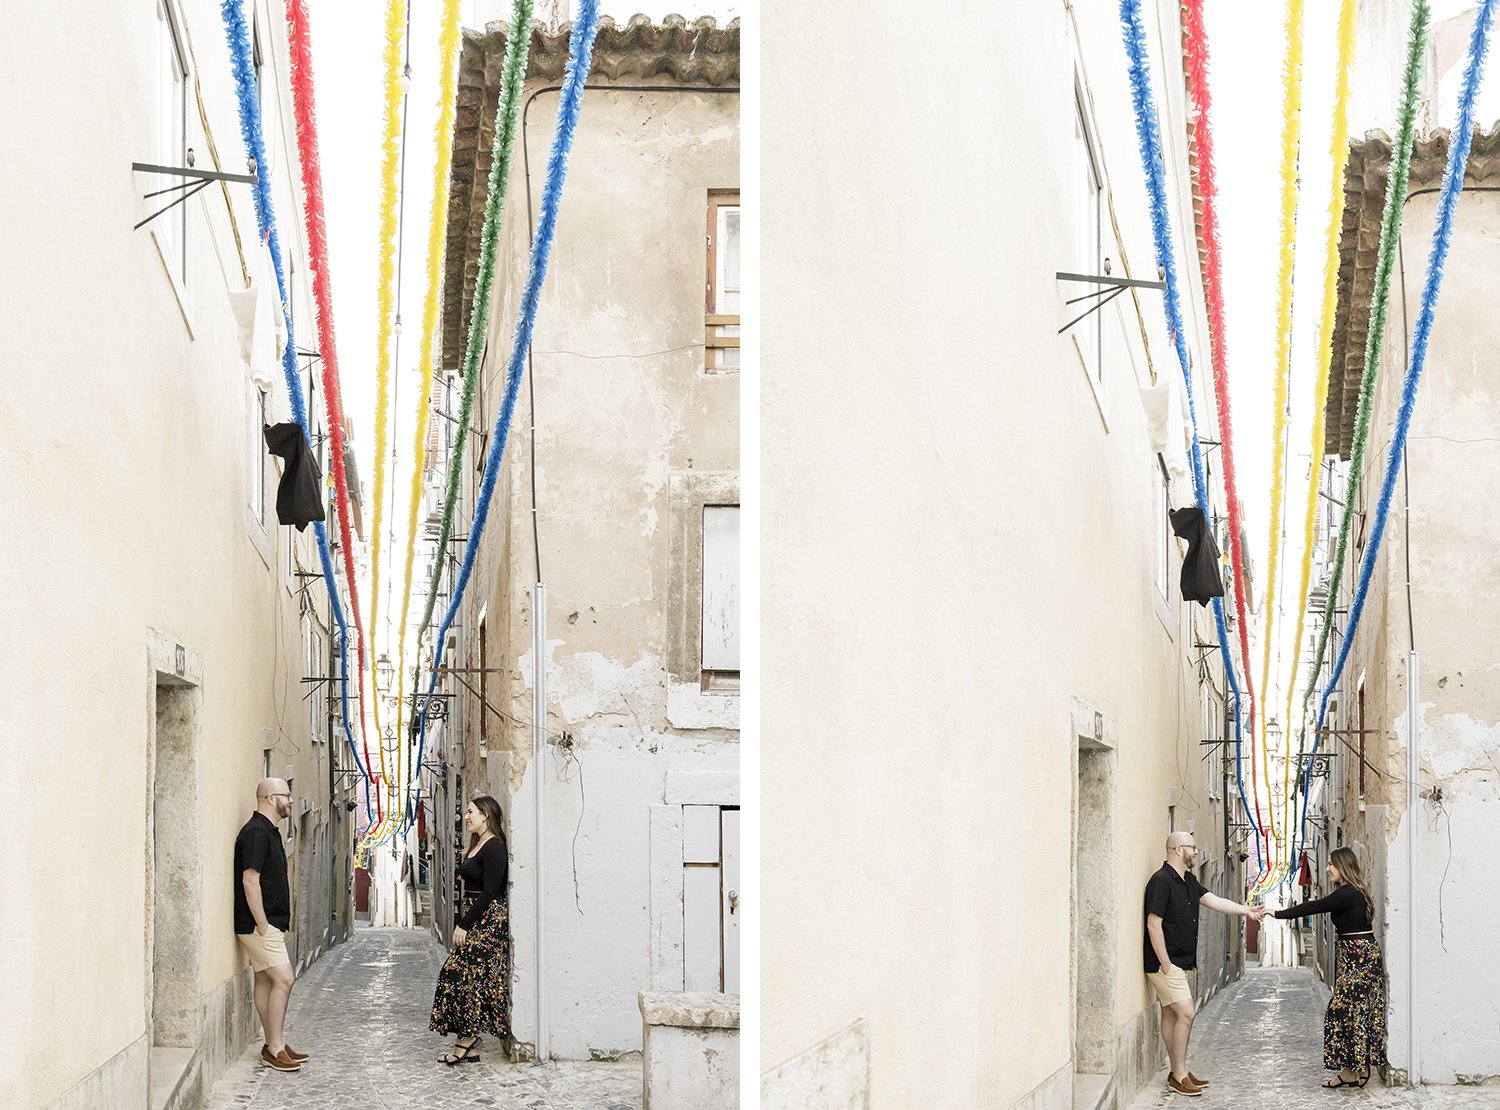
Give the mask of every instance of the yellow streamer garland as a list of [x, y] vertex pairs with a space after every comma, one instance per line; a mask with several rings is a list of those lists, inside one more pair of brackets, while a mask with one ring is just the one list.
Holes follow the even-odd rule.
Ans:
[[[417, 528], [422, 494], [434, 367], [433, 351], [439, 314], [442, 273], [448, 214], [448, 189], [457, 88], [456, 73], [461, 30], [459, 0], [446, 0], [441, 40], [441, 97], [437, 133], [437, 154], [427, 260], [427, 293], [424, 305], [420, 353], [421, 381], [413, 457], [413, 468], [402, 601], [401, 605], [397, 681], [405, 681], [405, 629], [409, 613]], [[404, 698], [397, 697], [398, 778], [401, 754], [407, 747], [404, 734]]]
[[[1270, 543], [1268, 563], [1263, 665], [1261, 680], [1262, 695], [1269, 701], [1271, 646], [1274, 638], [1275, 604], [1281, 523], [1281, 503], [1284, 496], [1282, 464], [1286, 434], [1286, 414], [1289, 371], [1297, 191], [1297, 160], [1300, 137], [1303, 0], [1289, 0], [1287, 10], [1287, 45], [1283, 68], [1284, 90], [1281, 172], [1281, 231], [1276, 355], [1277, 373], [1274, 395]], [[1265, 784], [1270, 838], [1278, 843], [1270, 780], [1266, 725], [1267, 714], [1263, 712], [1259, 721], [1263, 779]]]
[[1332, 346], [1338, 290], [1339, 248], [1345, 202], [1344, 178], [1348, 154], [1348, 113], [1355, 34], [1356, 0], [1342, 0], [1339, 25], [1338, 69], [1331, 153], [1333, 163], [1329, 222], [1325, 240], [1324, 283], [1318, 353], [1318, 371], [1314, 392], [1314, 418], [1312, 428], [1312, 464], [1305, 509], [1305, 535], [1295, 636], [1287, 694], [1286, 736], [1289, 747], [1284, 797], [1288, 813], [1291, 805], [1291, 784], [1295, 779], [1290, 758], [1291, 718], [1312, 569], [1318, 491], [1325, 436], [1325, 410], [1331, 370]]
[[[386, 467], [392, 327], [393, 323], [398, 190], [397, 177], [400, 156], [402, 49], [406, 11], [406, 0], [390, 0], [387, 9], [384, 58], [386, 76], [380, 220], [376, 361], [377, 393], [374, 438], [374, 479], [371, 558], [371, 617], [369, 634], [372, 660], [377, 656], [376, 633], [378, 626], [381, 541]], [[377, 687], [371, 705], [380, 757], [381, 789], [390, 797], [384, 738], [379, 715], [380, 692]]]

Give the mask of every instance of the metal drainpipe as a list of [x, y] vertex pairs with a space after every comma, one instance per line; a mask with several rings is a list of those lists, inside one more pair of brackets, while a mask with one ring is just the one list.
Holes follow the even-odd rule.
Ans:
[[1408, 1040], [1408, 1086], [1417, 1087], [1420, 1082], [1417, 993], [1418, 971], [1417, 938], [1417, 874], [1418, 796], [1417, 779], [1419, 764], [1417, 706], [1420, 675], [1418, 652], [1412, 651], [1408, 653], [1407, 746], [1408, 900], [1408, 993], [1409, 1015]]
[[546, 686], [545, 674], [546, 616], [546, 592], [544, 584], [536, 583], [533, 595], [533, 689], [533, 775], [535, 795], [535, 865], [537, 996], [536, 1058], [539, 1062], [549, 1058], [547, 1027], [546, 984], [547, 974], [546, 953], [544, 856], [545, 794], [544, 760], [546, 748]]

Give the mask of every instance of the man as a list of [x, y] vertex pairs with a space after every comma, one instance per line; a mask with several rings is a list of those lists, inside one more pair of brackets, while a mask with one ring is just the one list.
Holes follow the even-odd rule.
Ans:
[[1187, 972], [1195, 969], [1199, 905], [1227, 914], [1261, 918], [1265, 910], [1241, 905], [1210, 893], [1190, 871], [1197, 863], [1198, 851], [1192, 833], [1172, 832], [1166, 842], [1167, 860], [1148, 882], [1145, 892], [1145, 924], [1144, 969], [1162, 1009], [1161, 1031], [1170, 1062], [1168, 1090], [1197, 1097], [1210, 1082], [1192, 1074], [1187, 1065], [1187, 1048], [1195, 1013]]
[[266, 1040], [260, 1056], [264, 1065], [279, 1071], [299, 1071], [302, 1062], [310, 1058], [286, 1045], [283, 1039], [283, 1023], [295, 976], [283, 935], [290, 924], [290, 897], [285, 851], [278, 823], [291, 813], [291, 793], [285, 780], [269, 778], [262, 780], [256, 789], [256, 810], [239, 832], [234, 847], [235, 887], [235, 928], [239, 942], [249, 956], [254, 973], [254, 999]]

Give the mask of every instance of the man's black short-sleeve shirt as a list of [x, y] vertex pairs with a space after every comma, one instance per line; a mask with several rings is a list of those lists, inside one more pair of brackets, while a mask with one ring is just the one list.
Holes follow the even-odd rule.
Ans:
[[268, 922], [274, 928], [284, 931], [290, 926], [290, 899], [286, 858], [280, 830], [258, 810], [241, 829], [236, 839], [234, 851], [234, 917], [236, 934], [247, 934], [255, 931], [256, 925], [243, 888], [242, 875], [248, 868], [259, 872], [263, 908]]
[[[1148, 881], [1145, 891], [1144, 915], [1156, 914], [1161, 917], [1165, 947], [1173, 965], [1186, 970], [1195, 968], [1200, 900], [1208, 891], [1189, 870], [1180, 877], [1170, 864], [1165, 863]], [[1151, 942], [1149, 932], [1145, 931], [1143, 915], [1144, 949], [1144, 969], [1147, 974], [1160, 971], [1160, 963]]]

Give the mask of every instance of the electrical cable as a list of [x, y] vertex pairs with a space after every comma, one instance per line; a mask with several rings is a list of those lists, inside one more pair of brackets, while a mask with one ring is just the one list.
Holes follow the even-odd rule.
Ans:
[[[457, 614], [483, 535], [506, 444], [550, 256], [566, 173], [568, 156], [574, 139], [598, 26], [598, 0], [582, 0], [570, 37], [570, 49], [542, 202], [542, 213], [519, 306], [513, 346], [506, 367], [505, 391], [493, 432], [463, 560], [446, 613], [436, 637], [428, 695], [435, 691], [447, 632]], [[418, 767], [425, 747], [427, 711], [425, 701], [419, 719]], [[407, 814], [408, 821], [420, 799], [420, 781], [416, 782]]]
[[[235, 85], [243, 141], [257, 177], [253, 189], [258, 231], [271, 253], [285, 329], [285, 341], [281, 360], [293, 416], [305, 435], [309, 435], [309, 422], [300, 380], [284, 263], [271, 192], [261, 114], [254, 73], [250, 28], [243, 9], [243, 0], [223, 0], [221, 6]], [[348, 630], [340, 598], [324, 522], [316, 519], [313, 523], [324, 581], [332, 613], [340, 631], [340, 653], [347, 651]], [[345, 737], [357, 766], [362, 768], [349, 717], [347, 683], [341, 683], [341, 708]]]
[[[1431, 335], [1446, 259], [1451, 243], [1453, 224], [1473, 136], [1475, 104], [1489, 47], [1491, 26], [1498, 0], [1483, 0], [1475, 16], [1462, 86], [1459, 94], [1457, 121], [1450, 134], [1448, 158], [1438, 202], [1431, 247], [1410, 354], [1410, 362], [1405, 375], [1390, 448], [1378, 500], [1349, 615], [1344, 638], [1320, 700], [1312, 754], [1318, 750], [1330, 700], [1352, 649], [1381, 547], [1397, 472], [1403, 457]], [[1307, 770], [1303, 769], [1303, 822], [1308, 800]], [[1408, 745], [1418, 742], [1415, 735], [1407, 737]]]
[[[1400, 249], [1400, 233], [1404, 208], [1408, 197], [1410, 163], [1414, 145], [1420, 79], [1426, 55], [1430, 23], [1429, 0], [1414, 0], [1394, 139], [1385, 200], [1364, 353], [1364, 362], [1344, 496], [1344, 507], [1324, 604], [1322, 624], [1300, 716], [1298, 769], [1300, 776], [1306, 749], [1305, 721], [1334, 624], [1334, 612], [1341, 585], [1357, 498], [1359, 493], [1388, 316], [1392, 279]], [[1402, 308], [1405, 315], [1404, 270], [1402, 266]], [[1402, 349], [1409, 355], [1409, 339]]]
[[[1206, 257], [1204, 280], [1210, 328], [1212, 366], [1222, 455], [1229, 530], [1228, 542], [1238, 623], [1238, 634], [1245, 685], [1246, 718], [1253, 737], [1257, 712], [1252, 678], [1244, 566], [1232, 439], [1232, 420], [1218, 215], [1218, 198], [1213, 137], [1208, 38], [1203, 16], [1203, 0], [1186, 0], [1183, 9], [1185, 47], [1189, 92], [1194, 106], [1193, 137], [1198, 153], [1198, 179], [1202, 205], [1202, 226]], [[1241, 745], [1235, 747], [1237, 781], [1243, 782]], [[1248, 815], [1249, 807], [1241, 787], [1241, 802]]]
[[[1303, 50], [1303, 0], [1289, 0], [1287, 8], [1286, 52], [1283, 64], [1283, 117], [1281, 163], [1281, 209], [1275, 356], [1276, 370], [1273, 406], [1272, 463], [1266, 605], [1261, 682], [1263, 698], [1271, 699], [1271, 652], [1275, 640], [1277, 589], [1284, 494], [1284, 458], [1287, 426], [1298, 184], [1298, 161], [1301, 125]], [[1268, 851], [1273, 840], [1279, 843], [1270, 779], [1266, 716], [1263, 712], [1259, 730], [1262, 775], [1264, 779], [1269, 821]]]
[[[347, 477], [344, 464], [343, 419], [338, 372], [317, 123], [311, 40], [305, 0], [287, 0], [286, 11], [290, 57], [290, 82], [304, 197], [304, 213], [316, 316], [330, 447], [330, 469], [334, 484], [345, 574], [357, 636], [358, 682], [359, 701], [363, 707], [366, 666], [365, 643], [354, 564]], [[365, 768], [369, 767], [370, 757], [363, 711], [359, 716]], [[341, 638], [341, 664], [347, 698], [347, 643]]]
[[[1132, 101], [1146, 183], [1157, 263], [1165, 284], [1164, 305], [1168, 333], [1176, 352], [1185, 387], [1185, 395], [1192, 433], [1191, 459], [1196, 503], [1206, 521], [1212, 519], [1204, 470], [1192, 384], [1192, 371], [1187, 349], [1175, 261], [1169, 225], [1169, 213], [1160, 135], [1156, 112], [1151, 95], [1150, 66], [1146, 51], [1146, 38], [1140, 15], [1140, 0], [1121, 0], [1120, 11], [1125, 45], [1129, 61]], [[1240, 742], [1243, 701], [1229, 646], [1221, 597], [1212, 602], [1221, 659], [1229, 686], [1233, 693], [1236, 741]]]

